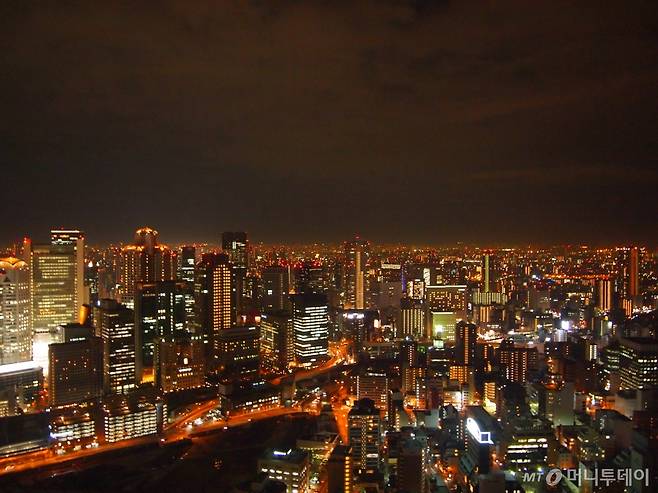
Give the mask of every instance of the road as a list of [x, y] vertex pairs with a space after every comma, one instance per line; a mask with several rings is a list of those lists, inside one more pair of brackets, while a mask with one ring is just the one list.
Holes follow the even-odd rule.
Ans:
[[[169, 443], [227, 427], [242, 426], [256, 420], [261, 420], [284, 415], [304, 412], [304, 401], [297, 406], [291, 407], [279, 407], [262, 411], [231, 416], [228, 421], [224, 420], [203, 423], [199, 425], [188, 426], [188, 424], [202, 417], [218, 405], [218, 399], [213, 399], [202, 403], [198, 403], [188, 412], [178, 417], [174, 422], [167, 424], [164, 428], [162, 436], [151, 436], [127, 440], [109, 444], [103, 444], [95, 448], [73, 451], [60, 455], [53, 455], [50, 450], [44, 450], [7, 458], [0, 459], [0, 475], [19, 472], [64, 463], [78, 459], [108, 452], [156, 442], [160, 440]], [[300, 371], [300, 379], [312, 378], [342, 363], [346, 354], [347, 342], [333, 344], [332, 351], [333, 357], [318, 368]], [[342, 428], [339, 424], [339, 429], [347, 430], [345, 424]], [[342, 411], [338, 410], [337, 419]], [[339, 421], [346, 422], [346, 417]], [[340, 436], [346, 435], [343, 431]]]

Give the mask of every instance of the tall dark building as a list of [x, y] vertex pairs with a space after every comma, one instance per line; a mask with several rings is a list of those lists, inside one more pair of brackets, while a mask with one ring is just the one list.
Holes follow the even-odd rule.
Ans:
[[246, 269], [249, 267], [248, 262], [248, 241], [246, 232], [222, 232], [222, 249], [225, 254], [227, 254], [232, 265], [236, 268], [241, 268]]
[[224, 254], [208, 253], [203, 255], [201, 261], [196, 265], [194, 290], [195, 304], [195, 313], [193, 331], [196, 335], [203, 335], [206, 349], [206, 362], [210, 371], [218, 366], [218, 349], [215, 339], [221, 331], [231, 328], [236, 320], [235, 307], [232, 292], [232, 268], [228, 256]]
[[216, 354], [219, 373], [228, 380], [247, 380], [254, 379], [258, 376], [260, 363], [260, 329], [254, 325], [236, 326], [221, 331], [215, 336]]
[[69, 342], [54, 343], [49, 345], [49, 371], [48, 380], [49, 384], [48, 391], [49, 402], [51, 406], [57, 406], [71, 404], [87, 400], [100, 398], [103, 394], [103, 342], [101, 337], [91, 336]]
[[196, 250], [194, 246], [185, 245], [181, 247], [180, 260], [180, 272], [179, 276], [181, 280], [186, 281], [190, 283], [194, 283], [194, 276], [196, 261]]
[[173, 336], [157, 337], [154, 342], [154, 384], [164, 392], [200, 387], [204, 384], [205, 364], [203, 337], [184, 333]]
[[292, 317], [290, 312], [282, 311], [269, 311], [262, 314], [260, 326], [261, 332], [260, 350], [261, 354], [261, 363], [264, 371], [275, 374], [284, 373], [295, 360], [295, 353], [293, 327]]
[[135, 290], [135, 333], [137, 349], [136, 360], [136, 368], [138, 379], [144, 379], [144, 372], [150, 373], [153, 367], [154, 341], [156, 337], [172, 337], [175, 333], [183, 331], [186, 327], [186, 297], [188, 290], [188, 283], [181, 281], [162, 281], [153, 283], [137, 283]]
[[630, 250], [628, 260], [628, 296], [631, 298], [637, 297], [640, 293], [639, 280], [639, 247], [632, 247]]
[[222, 250], [228, 257], [232, 268], [231, 272], [232, 278], [232, 302], [236, 316], [233, 320], [236, 322], [238, 317], [244, 313], [245, 309], [245, 298], [250, 298], [248, 291], [247, 280], [247, 274], [249, 266], [249, 254], [247, 234], [244, 232], [224, 232], [222, 235]]
[[262, 270], [262, 307], [264, 311], [276, 311], [285, 309], [289, 307], [289, 293], [290, 289], [289, 278], [289, 267], [277, 266], [271, 266]]
[[416, 341], [410, 338], [406, 338], [400, 342], [399, 361], [401, 367], [413, 367], [417, 366], [418, 362], [418, 345]]

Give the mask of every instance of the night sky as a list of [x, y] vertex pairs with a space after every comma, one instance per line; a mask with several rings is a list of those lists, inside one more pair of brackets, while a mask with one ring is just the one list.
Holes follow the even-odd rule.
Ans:
[[146, 224], [158, 228], [164, 241], [218, 241], [222, 230], [245, 229], [256, 242], [335, 241], [358, 234], [378, 242], [452, 244], [461, 241], [486, 245], [577, 242], [605, 244], [658, 241], [658, 11], [655, 1], [635, 2], [488, 1], [258, 1], [204, 2], [187, 0], [178, 2], [9, 2], [0, 3], [0, 153], [4, 217], [0, 240], [7, 242], [26, 234], [43, 239], [52, 225], [84, 228], [91, 243], [130, 240], [135, 227]]

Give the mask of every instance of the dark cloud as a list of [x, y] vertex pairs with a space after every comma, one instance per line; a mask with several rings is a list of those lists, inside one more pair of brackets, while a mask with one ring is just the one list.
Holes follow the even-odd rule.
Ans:
[[606, 242], [656, 241], [656, 162], [657, 150], [658, 14], [651, 1], [602, 6], [600, 2], [455, 2], [373, 1], [256, 1], [131, 3], [125, 2], [7, 3], [0, 5], [0, 163], [6, 171], [3, 194], [10, 221], [2, 235], [7, 240], [25, 233], [42, 236], [53, 223], [84, 227], [93, 241], [127, 240], [135, 225], [151, 223], [169, 240], [216, 240], [223, 229], [246, 228], [254, 238], [267, 241], [334, 240], [358, 232], [379, 241], [513, 243], [576, 241]]

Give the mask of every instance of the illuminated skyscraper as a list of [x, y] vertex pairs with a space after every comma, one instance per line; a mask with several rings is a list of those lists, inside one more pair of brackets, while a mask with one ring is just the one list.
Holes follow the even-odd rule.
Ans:
[[159, 281], [172, 280], [176, 279], [177, 259], [177, 253], [165, 245], [157, 243], [159, 234], [155, 229], [145, 227], [137, 230], [135, 234], [134, 244], [125, 246], [121, 251], [119, 271], [119, 293], [121, 297], [121, 302], [130, 308], [134, 306], [134, 295], [136, 282], [151, 283]]
[[135, 388], [136, 380], [136, 353], [134, 312], [123, 305], [119, 304], [115, 300], [103, 299], [100, 303], [98, 315], [98, 326], [103, 340], [104, 350], [103, 364], [104, 386], [106, 393], [126, 393]]
[[295, 345], [295, 358], [298, 364], [305, 366], [316, 366], [327, 358], [328, 354], [328, 308], [326, 296], [312, 293], [293, 295], [293, 325]]
[[426, 331], [425, 326], [425, 310], [421, 301], [406, 297], [400, 300], [401, 316], [401, 322], [398, 336], [403, 337], [411, 337], [415, 339], [422, 339], [425, 335]]
[[612, 309], [613, 293], [613, 283], [611, 279], [606, 278], [604, 279], [598, 279], [596, 282], [596, 297], [597, 307], [600, 311], [604, 312], [608, 312]]
[[195, 334], [203, 336], [206, 347], [207, 364], [209, 369], [217, 368], [218, 351], [215, 339], [219, 332], [230, 328], [236, 319], [232, 293], [232, 268], [227, 255], [223, 254], [208, 253], [203, 255], [201, 261], [196, 265], [194, 294], [195, 298], [195, 309], [194, 330]]
[[494, 257], [493, 252], [489, 251], [485, 251], [482, 255], [481, 272], [482, 270], [482, 292], [487, 293], [496, 290], [496, 270], [494, 266]]
[[87, 298], [84, 283], [84, 238], [80, 232], [70, 232], [59, 234], [55, 231], [51, 236], [53, 244], [32, 244], [28, 241], [26, 245], [30, 264], [31, 321], [33, 337], [33, 359], [47, 371], [48, 367], [48, 344], [58, 342], [55, 333], [57, 326], [75, 322], [80, 308]]
[[369, 243], [358, 238], [353, 241], [344, 243], [344, 280], [343, 284], [345, 292], [345, 308], [360, 309], [365, 309], [365, 303], [366, 280], [365, 273], [369, 257]]
[[30, 323], [30, 276], [28, 264], [22, 260], [12, 257], [0, 259], [0, 365], [24, 362], [32, 360], [32, 329]]
[[85, 303], [89, 303], [89, 293], [88, 289], [85, 285], [85, 239], [84, 232], [74, 229], [53, 229], [51, 232], [51, 245], [66, 245], [74, 247], [76, 254], [75, 258], [76, 266], [76, 294], [78, 307]]
[[39, 333], [52, 331], [59, 325], [76, 321], [79, 309], [85, 301], [84, 292], [84, 238], [80, 237], [76, 239], [74, 244], [55, 238], [56, 243], [48, 244], [37, 244], [29, 245], [30, 257], [30, 269], [31, 277], [30, 286], [32, 302], [31, 309], [32, 315], [31, 320], [33, 331]]

